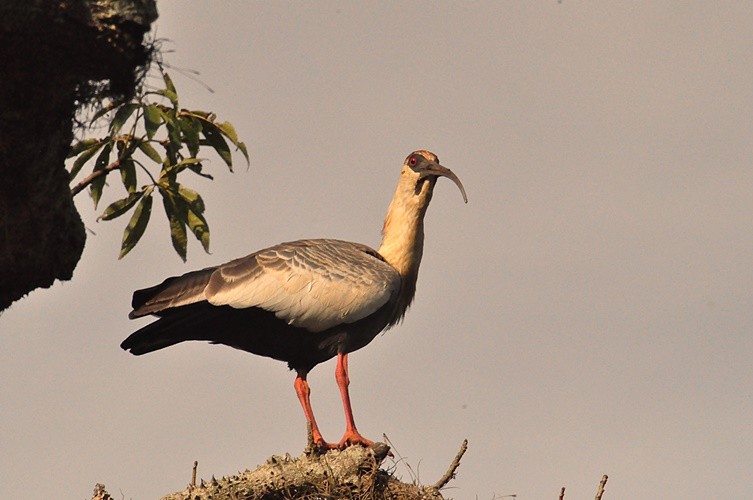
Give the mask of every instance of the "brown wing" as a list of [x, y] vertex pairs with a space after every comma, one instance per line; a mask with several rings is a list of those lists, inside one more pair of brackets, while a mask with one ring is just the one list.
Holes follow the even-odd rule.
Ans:
[[398, 294], [400, 287], [400, 275], [372, 249], [364, 245], [336, 240], [318, 239], [283, 243], [216, 267], [193, 272], [166, 280], [162, 284], [134, 293], [132, 318], [152, 314], [157, 314], [176, 307], [204, 301], [216, 306], [227, 305], [238, 309], [256, 307], [274, 312], [277, 317], [289, 324], [315, 332], [322, 331], [342, 323], [351, 323], [364, 318], [375, 312]]
[[397, 295], [400, 287], [400, 278], [397, 272], [379, 257], [375, 251], [364, 245], [336, 240], [301, 240], [275, 246], [219, 267], [212, 274], [203, 295], [212, 305], [228, 305], [235, 308], [258, 307], [275, 313], [277, 317], [292, 325], [316, 332], [325, 330], [339, 324], [355, 322], [372, 314]]

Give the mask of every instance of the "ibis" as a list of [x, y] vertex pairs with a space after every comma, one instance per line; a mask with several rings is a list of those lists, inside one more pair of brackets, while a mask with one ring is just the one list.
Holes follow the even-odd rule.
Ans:
[[[441, 165], [436, 155], [428, 151], [420, 150], [409, 155], [403, 163], [396, 191], [388, 209], [382, 232], [383, 239], [378, 251], [362, 244], [332, 239], [308, 239], [279, 244], [215, 267], [211, 267], [170, 278], [155, 286], [134, 291], [130, 319], [151, 315], [159, 318], [136, 331], [121, 343], [121, 347], [135, 355], [141, 355], [185, 341], [207, 341], [286, 362], [296, 373], [294, 387], [317, 447], [325, 449], [374, 444], [358, 432], [352, 413], [349, 393], [348, 354], [369, 344], [378, 334], [400, 322], [414, 297], [424, 241], [424, 218], [438, 177], [446, 177], [457, 185], [466, 204], [467, 197], [460, 179], [449, 169]], [[340, 442], [332, 445], [323, 439], [312, 410], [307, 375], [317, 364], [337, 357], [335, 376], [341, 395], [346, 419], [346, 430]]]

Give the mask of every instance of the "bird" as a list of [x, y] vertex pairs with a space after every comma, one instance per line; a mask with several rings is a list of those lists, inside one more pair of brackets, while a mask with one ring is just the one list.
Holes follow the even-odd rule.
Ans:
[[[376, 250], [366, 245], [334, 239], [306, 239], [279, 244], [223, 264], [168, 278], [160, 284], [133, 292], [130, 319], [156, 315], [157, 320], [137, 330], [122, 342], [121, 347], [135, 355], [142, 355], [186, 341], [207, 341], [285, 362], [296, 374], [294, 387], [305, 416], [313, 444], [320, 449], [341, 449], [353, 445], [370, 446], [374, 443], [360, 434], [354, 421], [349, 392], [348, 355], [370, 343], [377, 335], [401, 322], [414, 297], [424, 241], [424, 218], [438, 177], [446, 177], [456, 184], [467, 204], [466, 192], [459, 178], [449, 169], [441, 165], [437, 156], [425, 149], [408, 154], [402, 166], [398, 183], [383, 225], [381, 246]], [[338, 444], [325, 441], [316, 422], [311, 404], [307, 375], [316, 365], [336, 357], [335, 379], [341, 395], [346, 421], [346, 431]]]

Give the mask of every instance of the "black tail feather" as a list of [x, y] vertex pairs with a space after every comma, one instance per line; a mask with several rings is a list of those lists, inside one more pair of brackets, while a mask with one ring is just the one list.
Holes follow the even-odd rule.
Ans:
[[185, 341], [196, 340], [211, 340], [211, 329], [207, 327], [213, 316], [214, 308], [206, 303], [199, 303], [174, 309], [156, 321], [141, 328], [132, 334], [121, 343], [121, 348], [129, 351], [135, 355], [141, 355], [168, 347]]
[[135, 355], [141, 355], [168, 347], [187, 340], [184, 335], [172, 328], [165, 329], [165, 322], [170, 319], [163, 318], [140, 329], [132, 334], [121, 343], [120, 347], [125, 350], [129, 351]]
[[207, 341], [211, 343], [226, 345], [252, 353], [288, 362], [291, 368], [307, 370], [337, 354], [336, 340], [338, 332], [315, 333], [290, 325], [276, 317], [274, 313], [257, 308], [235, 309], [229, 306], [214, 306], [205, 301], [179, 307], [162, 312], [158, 320], [139, 329], [122, 342], [121, 347], [135, 355], [140, 355], [155, 351], [186, 341]]

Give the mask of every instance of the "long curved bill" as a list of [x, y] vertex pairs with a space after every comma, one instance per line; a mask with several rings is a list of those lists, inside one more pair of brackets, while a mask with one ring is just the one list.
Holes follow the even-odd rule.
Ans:
[[460, 190], [463, 197], [464, 202], [468, 203], [467, 196], [461, 181], [451, 170], [437, 163], [432, 162], [428, 162], [423, 165], [425, 165], [419, 172], [421, 178], [429, 176], [446, 177], [454, 182]]

